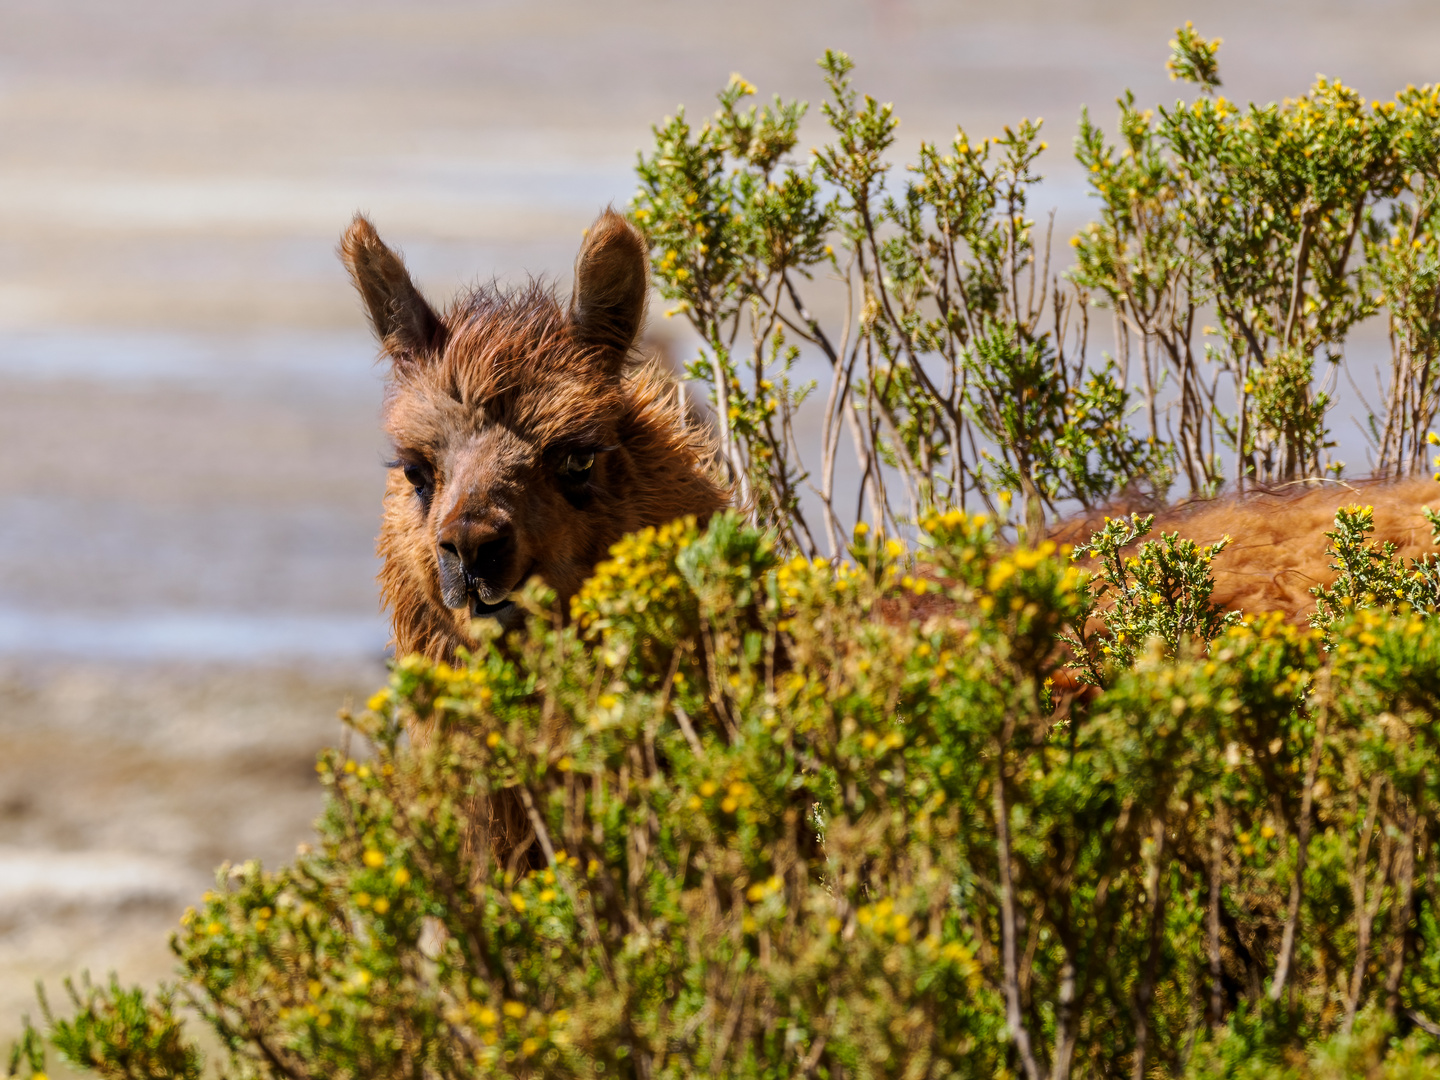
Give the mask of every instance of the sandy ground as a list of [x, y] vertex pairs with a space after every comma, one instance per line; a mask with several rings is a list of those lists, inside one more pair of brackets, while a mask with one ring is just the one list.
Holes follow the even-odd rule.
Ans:
[[360, 702], [385, 676], [380, 664], [325, 664], [298, 670], [179, 665], [121, 666], [81, 662], [58, 663], [11, 662], [0, 665], [0, 1038], [12, 1033], [20, 1013], [33, 1010], [33, 982], [43, 978], [56, 999], [61, 978], [88, 969], [97, 979], [114, 970], [125, 980], [152, 983], [172, 970], [166, 941], [180, 912], [204, 890], [221, 862], [258, 858], [271, 864], [285, 860], [308, 835], [321, 803], [313, 766], [317, 750], [343, 736], [335, 715], [340, 704]]
[[[581, 230], [602, 206], [631, 195], [633, 156], [655, 122], [684, 102], [699, 117], [734, 70], [770, 92], [819, 100], [815, 58], [829, 46], [855, 55], [857, 86], [897, 105], [902, 154], [922, 138], [948, 140], [958, 122], [980, 136], [1024, 116], [1045, 116], [1052, 145], [1043, 199], [1058, 209], [1057, 236], [1085, 219], [1083, 180], [1064, 152], [1083, 103], [1105, 122], [1126, 85], [1144, 102], [1174, 100], [1163, 66], [1170, 30], [1189, 16], [1226, 40], [1221, 66], [1230, 98], [1267, 100], [1302, 91], [1320, 70], [1377, 97], [1435, 77], [1440, 8], [1417, 0], [1354, 2], [1088, 2], [948, 3], [907, 0], [702, 3], [668, 0], [438, 3], [433, 0], [230, 0], [200, 5], [167, 0], [5, 0], [0, 5], [0, 1045], [31, 1000], [31, 984], [87, 969], [148, 983], [168, 972], [167, 932], [222, 859], [283, 860], [306, 835], [320, 802], [312, 755], [338, 734], [335, 711], [380, 683], [385, 630], [375, 602], [372, 542], [383, 478], [375, 355], [333, 248], [350, 214], [363, 209], [405, 254], [423, 287], [441, 301], [474, 279], [544, 273], [564, 283]], [[822, 120], [812, 108], [804, 138], [819, 139]]]

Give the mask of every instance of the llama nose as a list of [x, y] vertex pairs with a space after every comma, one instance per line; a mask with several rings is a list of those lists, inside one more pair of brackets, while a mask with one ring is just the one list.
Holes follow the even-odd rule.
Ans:
[[437, 534], [437, 542], [443, 590], [448, 604], [452, 598], [448, 594], [454, 592], [455, 607], [462, 606], [471, 586], [483, 594], [494, 588], [505, 589], [511, 584], [503, 580], [508, 570], [514, 543], [513, 530], [508, 522], [476, 522], [462, 519], [446, 524]]

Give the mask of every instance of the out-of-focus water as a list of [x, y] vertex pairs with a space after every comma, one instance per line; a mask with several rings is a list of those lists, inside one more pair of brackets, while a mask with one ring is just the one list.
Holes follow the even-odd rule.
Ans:
[[[1427, 2], [921, 2], [910, 0], [699, 3], [688, 0], [436, 3], [431, 0], [8, 0], [0, 6], [0, 1034], [10, 1029], [36, 975], [117, 966], [131, 979], [165, 971], [164, 928], [220, 858], [284, 857], [319, 806], [309, 756], [336, 735], [333, 706], [363, 697], [379, 678], [386, 631], [375, 600], [373, 541], [383, 483], [379, 369], [334, 246], [352, 213], [366, 211], [438, 302], [473, 280], [546, 273], [564, 285], [581, 231], [603, 205], [630, 197], [632, 160], [656, 121], [682, 104], [701, 117], [733, 70], [784, 96], [820, 99], [815, 58], [828, 46], [852, 52], [857, 86], [897, 106], [900, 159], [961, 125], [980, 136], [1022, 116], [1044, 116], [1051, 145], [1037, 211], [1055, 207], [1060, 242], [1086, 215], [1083, 178], [1065, 153], [1082, 104], [1106, 121], [1127, 85], [1143, 103], [1175, 98], [1163, 66], [1172, 27], [1192, 17], [1206, 35], [1223, 35], [1222, 71], [1230, 98], [1269, 100], [1302, 91], [1319, 71], [1344, 78], [1372, 97], [1440, 76], [1440, 6]], [[819, 110], [811, 110], [805, 139], [821, 138]]]

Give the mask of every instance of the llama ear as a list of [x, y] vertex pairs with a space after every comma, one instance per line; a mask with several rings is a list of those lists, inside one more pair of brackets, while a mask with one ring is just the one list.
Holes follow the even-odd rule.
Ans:
[[633, 344], [644, 322], [648, 288], [648, 263], [646, 243], [637, 231], [617, 212], [609, 208], [592, 225], [577, 258], [571, 317], [581, 336], [594, 344], [610, 347], [623, 355]]
[[365, 305], [372, 326], [386, 352], [397, 361], [418, 361], [435, 351], [443, 342], [444, 328], [439, 318], [414, 285], [401, 258], [384, 244], [368, 220], [358, 214], [342, 238], [340, 254]]

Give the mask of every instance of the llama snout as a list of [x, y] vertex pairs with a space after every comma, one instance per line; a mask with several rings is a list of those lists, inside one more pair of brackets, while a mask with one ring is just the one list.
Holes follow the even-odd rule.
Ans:
[[492, 516], [482, 521], [465, 516], [446, 521], [436, 536], [439, 579], [443, 601], [450, 609], [467, 608], [474, 617], [493, 616], [510, 606], [509, 595], [520, 583], [518, 573], [518, 547], [513, 526], [508, 520]]

